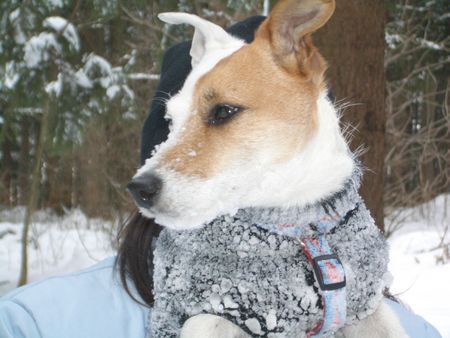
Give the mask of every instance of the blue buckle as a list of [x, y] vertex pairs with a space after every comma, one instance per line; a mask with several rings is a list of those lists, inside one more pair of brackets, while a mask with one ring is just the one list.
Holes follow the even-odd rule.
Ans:
[[[312, 258], [312, 264], [316, 278], [322, 291], [329, 291], [341, 289], [346, 286], [346, 279], [344, 269], [340, 260], [336, 254], [329, 254], [325, 255], [322, 255]], [[338, 269], [341, 270], [343, 278], [337, 282], [331, 282], [326, 274], [327, 268], [325, 265], [326, 261], [328, 261]]]

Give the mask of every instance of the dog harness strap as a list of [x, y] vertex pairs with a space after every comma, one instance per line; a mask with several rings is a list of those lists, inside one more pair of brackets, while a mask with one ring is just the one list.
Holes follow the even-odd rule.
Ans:
[[338, 257], [331, 249], [325, 237], [322, 233], [318, 238], [302, 238], [301, 242], [303, 250], [309, 261], [313, 269], [316, 280], [318, 283], [322, 297], [323, 309], [323, 319], [313, 328], [307, 332], [307, 337], [320, 337], [330, 335], [345, 325], [347, 308], [346, 299], [346, 281], [344, 268]]

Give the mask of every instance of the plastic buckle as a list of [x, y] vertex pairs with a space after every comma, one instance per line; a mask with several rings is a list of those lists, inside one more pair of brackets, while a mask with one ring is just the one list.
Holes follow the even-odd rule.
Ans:
[[[346, 286], [346, 279], [344, 269], [340, 260], [336, 254], [328, 254], [315, 257], [312, 260], [312, 264], [316, 278], [322, 291], [327, 291], [337, 290]], [[341, 274], [342, 276], [341, 280], [332, 282], [328, 282], [329, 278], [327, 272], [330, 269], [335, 269], [341, 271], [334, 271], [335, 275]], [[329, 264], [327, 267], [327, 263]]]

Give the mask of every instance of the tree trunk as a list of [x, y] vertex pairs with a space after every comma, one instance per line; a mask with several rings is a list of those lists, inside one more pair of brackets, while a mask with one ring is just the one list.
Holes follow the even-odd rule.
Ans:
[[433, 192], [433, 197], [450, 191], [450, 174], [448, 168], [450, 167], [448, 139], [450, 132], [448, 125], [445, 128], [445, 121], [448, 121], [448, 117], [446, 120], [447, 109], [450, 105], [450, 88], [449, 67], [447, 66], [437, 79], [436, 97], [435, 97], [434, 102], [438, 105], [434, 109], [433, 122], [439, 130], [433, 136], [437, 139], [436, 144], [435, 155], [433, 161], [433, 171], [434, 179], [437, 178], [434, 191]]
[[37, 147], [34, 167], [31, 180], [31, 184], [25, 216], [22, 237], [21, 241], [22, 249], [21, 269], [18, 284], [19, 287], [27, 283], [28, 277], [28, 236], [32, 215], [36, 207], [38, 195], [38, 189], [41, 176], [41, 167], [48, 129], [49, 110], [50, 108], [49, 99], [47, 99], [42, 113], [39, 137]]
[[330, 88], [337, 101], [356, 104], [344, 110], [343, 122], [352, 124], [358, 130], [354, 135], [351, 146], [353, 150], [364, 144], [366, 151], [360, 158], [366, 168], [360, 192], [380, 229], [384, 230], [383, 199], [383, 180], [385, 123], [386, 119], [384, 101], [385, 82], [384, 77], [384, 40], [385, 18], [385, 2], [378, 0], [339, 0], [336, 4], [336, 11], [330, 22], [315, 34], [315, 43], [329, 63], [328, 75]]
[[28, 197], [29, 185], [29, 167], [30, 153], [31, 147], [29, 137], [30, 139], [30, 118], [24, 114], [21, 119], [20, 124], [21, 142], [20, 146], [19, 161], [19, 171], [18, 175], [19, 185], [19, 205], [25, 205]]
[[10, 207], [16, 206], [16, 197], [15, 190], [16, 186], [14, 180], [14, 161], [13, 157], [14, 139], [14, 133], [11, 124], [10, 116], [11, 112], [10, 111], [8, 106], [5, 110], [5, 122], [3, 126], [0, 137], [1, 147], [1, 152], [2, 156], [0, 165], [1, 173], [2, 184], [4, 191], [0, 197], [5, 200], [4, 202]]

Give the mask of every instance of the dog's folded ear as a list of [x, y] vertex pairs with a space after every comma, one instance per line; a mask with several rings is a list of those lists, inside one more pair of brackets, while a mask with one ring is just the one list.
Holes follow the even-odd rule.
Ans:
[[325, 63], [312, 45], [310, 34], [322, 27], [331, 17], [335, 8], [335, 0], [280, 0], [274, 7], [265, 23], [260, 28], [257, 34], [258, 37], [269, 39], [272, 49], [277, 61], [292, 72], [296, 69], [303, 73], [308, 73], [308, 67], [320, 69], [321, 68], [325, 69]]
[[211, 22], [192, 14], [172, 12], [158, 14], [158, 18], [163, 21], [170, 24], [187, 24], [192, 25], [195, 29], [190, 53], [192, 60], [191, 62], [193, 69], [207, 53], [219, 49], [223, 49], [241, 42], [228, 33], [221, 27]]

